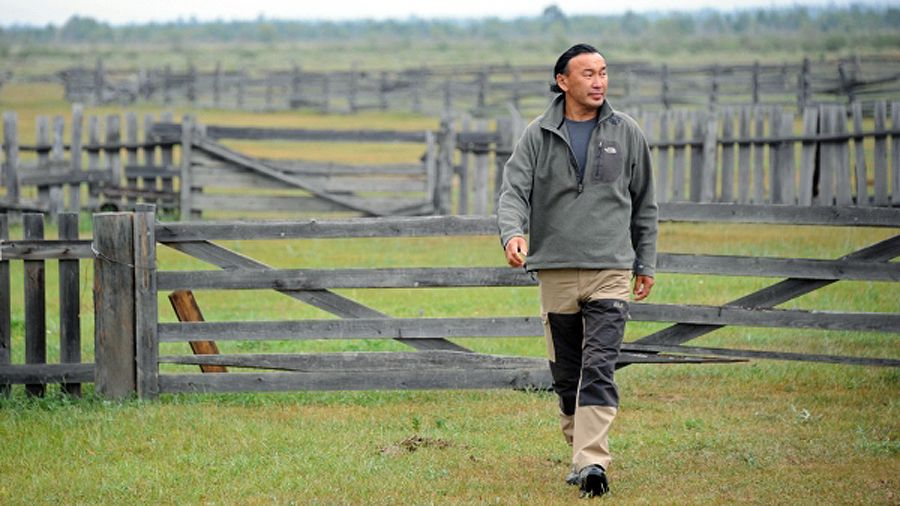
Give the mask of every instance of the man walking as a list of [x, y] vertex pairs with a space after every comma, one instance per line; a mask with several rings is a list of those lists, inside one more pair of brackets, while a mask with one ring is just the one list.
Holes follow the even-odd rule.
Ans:
[[[611, 462], [607, 433], [618, 409], [618, 393], [613, 375], [624, 333], [630, 290], [637, 301], [648, 297], [654, 282], [658, 212], [654, 194], [650, 151], [646, 139], [633, 119], [612, 109], [606, 98], [608, 81], [606, 61], [596, 49], [586, 44], [577, 44], [561, 55], [555, 64], [552, 91], [559, 93], [543, 114], [528, 126], [505, 167], [498, 209], [498, 223], [508, 265], [537, 272], [540, 285], [541, 310], [554, 389], [559, 398], [562, 431], [573, 452], [573, 471], [565, 481], [579, 485], [583, 495], [601, 495], [609, 490], [606, 472]], [[525, 242], [526, 226], [530, 241]]]

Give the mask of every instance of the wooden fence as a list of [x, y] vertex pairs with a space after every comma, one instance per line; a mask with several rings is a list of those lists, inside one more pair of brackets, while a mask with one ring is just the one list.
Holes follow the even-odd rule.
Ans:
[[[212, 241], [282, 240], [309, 238], [350, 238], [496, 235], [494, 217], [433, 217], [358, 219], [331, 221], [157, 223], [152, 208], [133, 213], [94, 214], [94, 240], [36, 241], [39, 216], [27, 215], [25, 240], [0, 242], [0, 293], [9, 294], [9, 260], [26, 262], [26, 339], [28, 365], [10, 365], [10, 302], [0, 297], [0, 351], [0, 384], [26, 383], [34, 394], [46, 383], [95, 381], [98, 393], [116, 399], [134, 394], [150, 399], [162, 393], [241, 391], [444, 388], [546, 387], [550, 381], [545, 359], [476, 354], [447, 338], [482, 337], [535, 337], [543, 335], [539, 318], [498, 315], [442, 318], [394, 318], [332, 291], [347, 288], [392, 289], [534, 286], [535, 280], [523, 271], [506, 268], [276, 269], [223, 247]], [[635, 321], [674, 322], [671, 326], [624, 345], [619, 367], [632, 363], [699, 363], [746, 357], [900, 367], [900, 360], [683, 346], [685, 342], [728, 325], [889, 332], [900, 332], [900, 314], [781, 310], [775, 306], [841, 280], [899, 281], [900, 267], [891, 261], [900, 255], [900, 234], [833, 260], [660, 253], [658, 272], [707, 275], [783, 277], [787, 279], [720, 306], [634, 303], [629, 311]], [[42, 364], [44, 356], [43, 260], [56, 258], [77, 272], [77, 259], [92, 259], [94, 266], [95, 364]], [[336, 315], [340, 319], [277, 321], [190, 321], [160, 323], [157, 295], [173, 290], [208, 290], [273, 290]], [[762, 206], [674, 203], [661, 205], [661, 221], [702, 221], [900, 227], [900, 210], [890, 208]], [[394, 339], [415, 348], [415, 352], [359, 353], [160, 355], [159, 343], [282, 340], [286, 339]], [[207, 271], [159, 270], [155, 258], [159, 244], [223, 269]], [[174, 373], [159, 369], [162, 364], [213, 366], [251, 370], [213, 374]], [[65, 294], [70, 294], [68, 318], [77, 318], [77, 284], [66, 283]], [[60, 326], [77, 335], [77, 319]]]
[[[896, 206], [900, 193], [900, 102], [878, 102], [873, 105], [872, 127], [865, 127], [862, 104], [812, 106], [804, 110], [799, 134], [796, 114], [780, 107], [750, 106], [720, 108], [714, 113], [703, 111], [653, 111], [633, 114], [645, 133], [652, 151], [657, 199], [660, 203], [673, 202], [809, 205], [818, 206]], [[500, 187], [503, 166], [510, 155], [510, 137], [523, 128], [521, 121], [501, 122], [497, 131], [460, 132], [453, 136], [463, 161], [453, 167], [459, 178], [460, 197], [459, 214], [468, 214], [468, 194], [474, 193], [474, 214], [488, 214], [493, 212]]]
[[140, 202], [160, 203], [165, 210], [174, 210], [176, 203], [173, 182], [176, 172], [174, 150], [178, 143], [161, 140], [151, 135], [152, 125], [160, 121], [172, 121], [172, 113], [163, 113], [157, 118], [150, 114], [144, 115], [142, 129], [138, 124], [138, 115], [133, 112], [124, 113], [124, 126], [120, 114], [111, 114], [103, 118], [88, 116], [85, 143], [85, 120], [83, 106], [76, 104], [72, 110], [72, 118], [68, 129], [70, 141], [66, 143], [66, 126], [63, 117], [37, 116], [35, 144], [22, 144], [19, 139], [18, 116], [13, 112], [4, 112], [3, 150], [4, 156], [0, 180], [5, 193], [0, 199], [0, 211], [48, 212], [52, 218], [61, 212], [95, 211], [101, 208], [119, 209]]
[[[479, 115], [502, 113], [508, 104], [530, 112], [548, 100], [552, 65], [511, 66], [507, 65], [470, 65], [386, 70], [353, 68], [340, 72], [313, 72], [297, 66], [281, 70], [224, 70], [220, 64], [202, 71], [193, 65], [178, 72], [170, 66], [152, 70], [108, 69], [100, 59], [94, 68], [74, 67], [60, 73], [67, 99], [74, 102], [131, 103], [140, 100], [167, 104], [187, 102], [196, 107], [234, 108], [266, 111], [309, 107], [323, 112], [398, 109], [435, 114], [467, 110]], [[650, 109], [685, 107], [707, 107], [742, 104], [796, 106], [798, 111], [823, 103], [872, 102], [895, 98], [900, 92], [900, 58], [888, 56], [855, 56], [850, 58], [813, 60], [782, 64], [712, 65], [678, 67], [644, 62], [611, 62], [611, 98], [618, 107]]]
[[[126, 141], [122, 141], [119, 115], [107, 116], [104, 138], [97, 117], [88, 120], [88, 142], [83, 144], [81, 107], [74, 107], [71, 142], [64, 143], [62, 118], [54, 119], [51, 142], [49, 118], [38, 118], [37, 145], [21, 146], [18, 141], [15, 113], [4, 113], [4, 157], [0, 209], [46, 211], [52, 216], [62, 210], [97, 210], [103, 204], [120, 209], [142, 202], [159, 204], [166, 210], [183, 209], [182, 218], [198, 217], [205, 211], [225, 211], [245, 217], [260, 212], [313, 213], [336, 212], [367, 216], [445, 214], [493, 214], [503, 166], [525, 124], [519, 116], [497, 118], [495, 130], [489, 130], [485, 120], [446, 117], [438, 130], [420, 132], [271, 129], [200, 125], [187, 117], [188, 129], [172, 121], [171, 115], [144, 116], [143, 141], [138, 141], [137, 117], [132, 112], [125, 115]], [[701, 111], [654, 111], [635, 114], [653, 149], [658, 202], [681, 202], [833, 206], [896, 206], [900, 188], [900, 102], [872, 104], [873, 118], [864, 119], [862, 104], [805, 108], [800, 123], [792, 111], [776, 107], [724, 107], [713, 113]], [[421, 159], [405, 164], [384, 165], [261, 159], [224, 147], [221, 139], [351, 142], [402, 142], [422, 145]], [[20, 151], [35, 153], [35, 162], [22, 162]], [[87, 152], [87, 167], [83, 169], [81, 153]]]

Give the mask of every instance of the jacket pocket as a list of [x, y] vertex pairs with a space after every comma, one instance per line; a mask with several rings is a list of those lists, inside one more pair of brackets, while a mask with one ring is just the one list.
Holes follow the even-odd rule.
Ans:
[[624, 161], [624, 155], [618, 142], [610, 141], [604, 141], [596, 145], [596, 150], [594, 176], [594, 180], [604, 183], [611, 183], [617, 180], [623, 171]]

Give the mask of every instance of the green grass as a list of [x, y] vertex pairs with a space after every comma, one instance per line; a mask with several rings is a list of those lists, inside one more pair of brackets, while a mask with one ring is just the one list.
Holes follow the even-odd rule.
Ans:
[[[124, 502], [179, 504], [557, 504], [574, 500], [578, 492], [562, 483], [570, 457], [556, 426], [556, 400], [549, 393], [505, 391], [348, 392], [205, 395], [163, 395], [159, 401], [111, 403], [95, 398], [89, 385], [83, 400], [60, 398], [53, 386], [47, 399], [27, 399], [20, 386], [0, 406], [0, 504], [112, 504]], [[714, 365], [634, 365], [618, 372], [623, 405], [610, 437], [615, 459], [611, 472], [612, 499], [627, 504], [825, 503], [896, 504], [900, 485], [900, 426], [898, 412], [900, 373], [892, 369], [769, 361]], [[280, 268], [431, 266], [497, 266], [503, 262], [495, 237], [476, 238], [330, 239], [222, 243], [227, 247]], [[660, 237], [661, 251], [835, 258], [893, 235], [890, 229], [837, 228], [700, 224], [663, 224]], [[539, 310], [535, 288], [344, 290], [340, 293], [394, 316], [533, 315]], [[900, 358], [900, 343], [893, 334], [779, 329], [726, 328], [691, 342], [700, 345]], [[328, 317], [325, 313], [273, 292], [199, 291], [196, 296], [208, 320], [254, 320]], [[720, 304], [777, 280], [661, 274], [651, 301]], [[898, 312], [898, 289], [891, 283], [840, 282], [781, 306], [828, 310]], [[220, 342], [224, 353], [403, 349], [392, 341]], [[483, 352], [543, 356], [543, 339], [474, 337], [457, 341]], [[13, 262], [13, 362], [23, 361], [21, 262]], [[85, 264], [82, 274], [84, 359], [92, 359], [91, 269]], [[209, 267], [162, 247], [159, 254], [161, 269], [204, 269]], [[629, 324], [626, 340], [633, 340], [664, 325], [636, 322]], [[55, 314], [55, 264], [48, 261], [48, 311]], [[55, 361], [57, 325], [47, 320], [51, 361]], [[160, 299], [160, 321], [175, 321], [163, 293]], [[161, 353], [188, 353], [185, 344], [166, 344]], [[167, 366], [165, 372], [196, 368]]]

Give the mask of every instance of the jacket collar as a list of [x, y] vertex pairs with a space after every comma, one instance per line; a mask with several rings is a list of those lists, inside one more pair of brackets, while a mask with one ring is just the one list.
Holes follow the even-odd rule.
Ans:
[[[541, 127], [551, 130], [559, 131], [564, 123], [565, 94], [559, 93], [553, 100], [542, 115], [540, 123]], [[598, 111], [598, 123], [604, 121], [609, 118], [614, 114], [614, 110], [606, 98]]]

